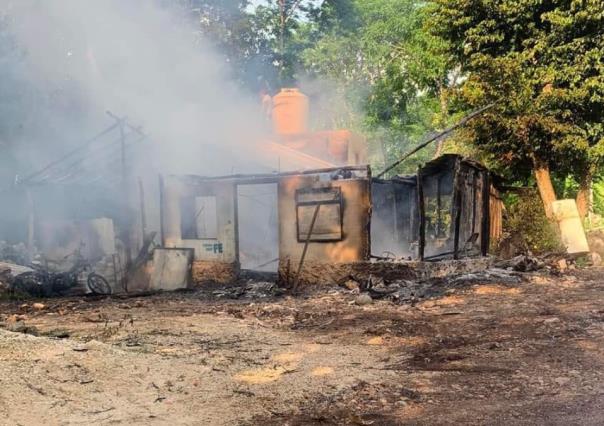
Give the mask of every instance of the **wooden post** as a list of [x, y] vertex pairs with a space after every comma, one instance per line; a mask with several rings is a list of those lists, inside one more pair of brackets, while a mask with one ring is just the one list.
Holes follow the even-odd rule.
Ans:
[[239, 221], [239, 191], [239, 184], [233, 184], [233, 195], [234, 217], [234, 224], [233, 222], [234, 229], [234, 233], [236, 261], [238, 272], [241, 268], [240, 249]]
[[455, 167], [453, 185], [453, 221], [452, 221], [454, 240], [454, 244], [453, 253], [454, 259], [459, 259], [460, 220], [461, 221], [462, 194], [463, 195], [460, 187], [461, 181], [461, 162], [459, 158], [455, 161]]
[[320, 208], [321, 204], [317, 204], [312, 219], [306, 239], [304, 247], [300, 261], [295, 279], [293, 284], [292, 291], [295, 294], [298, 288], [300, 276], [302, 270], [310, 240], [314, 227]]
[[139, 177], [138, 180], [139, 190], [140, 204], [141, 224], [142, 240], [144, 240], [146, 235], [147, 230], [147, 226], [145, 206], [145, 199], [144, 188], [142, 178]]
[[158, 177], [159, 186], [160, 220], [160, 236], [161, 246], [164, 247], [166, 246], [165, 231], [165, 184], [164, 180], [163, 175], [159, 174]]
[[487, 256], [490, 248], [490, 232], [491, 214], [490, 210], [491, 184], [490, 172], [486, 170], [483, 173], [483, 204], [482, 209], [483, 211], [481, 233], [481, 256]]
[[421, 168], [418, 168], [417, 177], [417, 199], [419, 218], [419, 227], [418, 250], [418, 254], [420, 261], [424, 261], [425, 249], [425, 210], [423, 189]]
[[[364, 258], [368, 260], [371, 258], [372, 250], [371, 239], [371, 227], [373, 211], [373, 206], [372, 202], [373, 198], [372, 189], [373, 189], [372, 184], [372, 171], [370, 166], [367, 166], [367, 175], [368, 197], [368, 220], [366, 225], [367, 235], [367, 240], [366, 244], [367, 250], [365, 254], [364, 253]], [[342, 219], [343, 222], [343, 209], [341, 209]]]
[[125, 118], [121, 118], [119, 121], [120, 143], [121, 151], [121, 168], [122, 202], [122, 211], [124, 228], [121, 233], [125, 248], [125, 270], [127, 271], [123, 276], [123, 287], [127, 293], [130, 267], [132, 263], [132, 227], [133, 223], [129, 206], [130, 204], [128, 182], [128, 176], [126, 162], [126, 138], [124, 128], [125, 130]]

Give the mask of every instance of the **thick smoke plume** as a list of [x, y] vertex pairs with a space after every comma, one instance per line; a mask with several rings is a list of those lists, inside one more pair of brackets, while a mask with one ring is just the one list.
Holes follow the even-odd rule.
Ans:
[[111, 123], [104, 111], [109, 110], [143, 127], [150, 136], [150, 143], [142, 162], [148, 168], [167, 173], [221, 174], [250, 169], [254, 142], [261, 139], [262, 127], [255, 100], [252, 96], [242, 94], [228, 79], [227, 63], [220, 53], [212, 50], [185, 19], [155, 1], [91, 0], [23, 0], [13, 1], [3, 0], [3, 10], [10, 16], [9, 29], [20, 49], [24, 52], [21, 78], [44, 93], [57, 93], [59, 98], [68, 99], [73, 105], [60, 105], [47, 111], [43, 119], [35, 123], [36, 131], [30, 154], [48, 157], [36, 160], [39, 165], [74, 146], [76, 140], [85, 139]]

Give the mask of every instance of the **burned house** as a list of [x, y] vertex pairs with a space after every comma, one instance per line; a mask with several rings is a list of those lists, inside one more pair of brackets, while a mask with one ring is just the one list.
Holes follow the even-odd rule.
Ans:
[[[349, 270], [381, 261], [411, 262], [484, 256], [488, 253], [493, 200], [491, 194], [490, 173], [482, 165], [455, 155], [446, 155], [430, 162], [420, 169], [416, 176], [373, 179], [369, 166], [356, 166], [262, 175], [245, 175], [210, 178], [187, 176], [171, 176], [166, 181], [162, 198], [162, 235], [166, 246], [191, 248], [195, 250], [193, 268], [195, 282], [211, 281], [230, 282], [242, 269], [261, 270], [269, 264], [283, 282], [301, 280], [319, 283], [335, 282], [350, 274]], [[258, 209], [240, 208], [242, 204], [262, 194], [271, 194], [272, 203], [260, 203]], [[259, 191], [242, 192], [241, 188], [255, 188]]]
[[4, 260], [22, 265], [39, 265], [51, 273], [61, 273], [71, 269], [77, 262], [84, 262], [107, 280], [113, 291], [123, 291], [128, 265], [144, 244], [144, 221], [138, 190], [131, 173], [134, 168], [133, 154], [145, 137], [141, 131], [116, 117], [115, 123], [54, 161], [28, 175], [16, 178], [14, 185], [1, 191], [4, 202], [12, 207], [0, 213], [0, 239], [7, 248], [19, 246], [26, 247], [19, 259], [12, 259], [1, 252], [0, 261]]
[[46, 257], [60, 257], [83, 248], [85, 256], [111, 281], [114, 291], [174, 289], [207, 282], [230, 283], [247, 271], [277, 274], [279, 281], [295, 287], [298, 282], [335, 283], [357, 273], [370, 274], [376, 267], [396, 269], [397, 274], [418, 270], [428, 261], [486, 256], [491, 238], [497, 238], [501, 231], [501, 202], [491, 183], [491, 175], [484, 166], [456, 155], [446, 155], [429, 162], [413, 176], [396, 176], [389, 179], [374, 178], [366, 161], [365, 143], [360, 136], [345, 130], [314, 132], [308, 130], [308, 99], [296, 90], [288, 89], [273, 98], [272, 122], [273, 134], [270, 142], [257, 144], [258, 156], [246, 163], [253, 170], [266, 170], [266, 173], [207, 177], [192, 175], [172, 175], [159, 178], [134, 180], [133, 159], [136, 145], [145, 135], [120, 118], [100, 136], [119, 132], [115, 140], [103, 141], [97, 138], [24, 180], [17, 188], [24, 200], [21, 242], [26, 240], [31, 259], [36, 250]]
[[[490, 173], [486, 168], [477, 162], [454, 155], [444, 155], [428, 163], [418, 171], [417, 176], [397, 177], [387, 180], [374, 179], [372, 183], [373, 215], [372, 222], [373, 254], [383, 257], [405, 257], [412, 259], [428, 260], [451, 257], [455, 259], [479, 255], [485, 256], [488, 252], [490, 237], [497, 237], [500, 230], [498, 226], [491, 232], [491, 208], [495, 209], [493, 215], [501, 215], [500, 203], [491, 184]], [[496, 224], [501, 222], [493, 218]]]
[[[193, 264], [193, 277], [196, 282], [211, 280], [221, 282], [229, 282], [243, 269], [278, 272], [293, 268], [295, 261], [299, 260], [306, 244], [308, 248], [306, 258], [309, 264], [326, 260], [341, 263], [361, 261], [369, 258], [370, 179], [368, 167], [362, 166], [289, 173], [211, 178], [172, 176], [166, 179], [162, 194], [162, 238], [166, 247], [195, 248], [195, 260]], [[313, 218], [316, 208], [320, 212]]]

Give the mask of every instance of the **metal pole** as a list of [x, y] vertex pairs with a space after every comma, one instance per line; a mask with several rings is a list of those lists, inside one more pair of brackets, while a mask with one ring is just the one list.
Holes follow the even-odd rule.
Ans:
[[486, 106], [476, 110], [472, 112], [465, 117], [457, 123], [436, 135], [430, 138], [425, 142], [416, 147], [386, 168], [380, 173], [375, 177], [380, 178], [388, 172], [396, 167], [412, 155], [429, 145], [429, 144], [446, 136], [452, 132], [456, 129], [464, 125], [469, 121], [475, 117], [481, 114], [487, 110], [493, 107], [497, 103], [493, 103]]

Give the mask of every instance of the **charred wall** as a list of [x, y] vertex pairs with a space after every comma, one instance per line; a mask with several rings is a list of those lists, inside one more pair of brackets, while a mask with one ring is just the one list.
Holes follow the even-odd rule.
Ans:
[[310, 274], [320, 283], [339, 275], [338, 269], [346, 270], [345, 265], [370, 259], [370, 247], [371, 188], [369, 177], [336, 178], [325, 175], [317, 174], [282, 177], [279, 182], [279, 208], [280, 258], [279, 273], [282, 280], [291, 281], [297, 271], [298, 265], [302, 256], [317, 204], [312, 200], [323, 201], [339, 198], [337, 202], [320, 206], [308, 246], [303, 270], [306, 275]]
[[198, 284], [204, 281], [230, 282], [237, 273], [238, 269], [236, 227], [236, 194], [235, 185], [232, 180], [205, 180], [193, 177], [171, 177], [166, 180], [163, 192], [162, 231], [165, 248], [194, 248], [193, 281]]

